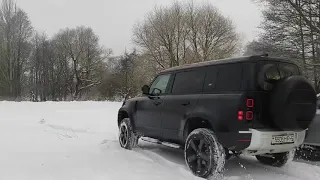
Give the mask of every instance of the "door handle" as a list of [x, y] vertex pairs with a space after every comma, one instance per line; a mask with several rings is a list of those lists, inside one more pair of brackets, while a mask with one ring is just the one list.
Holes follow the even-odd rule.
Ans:
[[155, 105], [157, 106], [161, 104], [161, 102], [154, 102], [154, 106]]
[[161, 99], [157, 96], [149, 96], [149, 98], [153, 100], [157, 99]]
[[181, 104], [182, 106], [186, 106], [190, 105], [190, 102], [189, 101]]

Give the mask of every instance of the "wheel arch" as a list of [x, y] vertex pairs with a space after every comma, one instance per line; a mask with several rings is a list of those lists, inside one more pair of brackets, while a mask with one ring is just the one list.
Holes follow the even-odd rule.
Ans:
[[118, 113], [118, 128], [120, 125], [121, 121], [125, 118], [129, 118], [129, 114], [126, 110], [122, 109], [120, 109]]
[[134, 118], [134, 114], [132, 110], [131, 112], [130, 109], [123, 107], [121, 108], [120, 108], [118, 112], [118, 116], [117, 120], [118, 126], [119, 128], [121, 121], [125, 118], [129, 118], [131, 123], [134, 130], [136, 129]]
[[196, 116], [191, 116], [187, 118], [182, 121], [182, 124], [180, 132], [180, 139], [183, 144], [184, 144], [185, 140], [186, 140], [188, 135], [194, 130], [200, 128], [206, 128], [211, 130], [215, 132], [215, 129], [213, 124], [211, 120], [210, 122], [210, 118], [202, 115], [194, 115]]

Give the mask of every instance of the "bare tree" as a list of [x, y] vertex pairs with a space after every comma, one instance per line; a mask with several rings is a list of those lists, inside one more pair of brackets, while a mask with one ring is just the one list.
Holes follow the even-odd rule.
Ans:
[[151, 56], [156, 63], [162, 68], [165, 68], [179, 65], [181, 61], [185, 58], [186, 46], [186, 42], [185, 42], [187, 34], [188, 34], [185, 22], [185, 10], [183, 6], [179, 3], [174, 3], [172, 7], [168, 8], [156, 7], [153, 12], [149, 13], [143, 23], [136, 24], [134, 28], [134, 35], [133, 39], [136, 44], [145, 49], [147, 54]]
[[320, 2], [315, 0], [259, 0], [259, 2], [264, 2], [265, 7], [268, 7], [263, 11], [264, 21], [261, 26], [264, 31], [261, 39], [268, 39], [273, 41], [277, 49], [281, 48], [283, 52], [296, 52], [300, 57], [294, 60], [301, 65], [302, 69], [307, 77], [314, 82], [315, 87], [319, 92], [319, 73], [320, 51], [319, 47], [320, 41], [320, 31], [319, 27], [320, 23]]
[[102, 79], [107, 74], [106, 61], [107, 57], [111, 54], [111, 50], [100, 46], [98, 37], [91, 28], [81, 26], [76, 28], [62, 30], [50, 40], [44, 33], [40, 34], [33, 30], [31, 23], [26, 13], [17, 6], [14, 0], [0, 0], [0, 97], [5, 97], [5, 99], [16, 100], [23, 98], [30, 98], [35, 101], [58, 100], [67, 100], [71, 95], [73, 99], [78, 99], [86, 96], [91, 92], [90, 96], [95, 96], [93, 93], [96, 86], [100, 84]]
[[99, 68], [103, 65], [103, 60], [112, 52], [109, 50], [105, 51], [98, 43], [98, 37], [94, 33], [91, 28], [86, 28], [82, 26], [75, 29], [68, 29], [60, 31], [56, 36], [55, 39], [57, 41], [57, 45], [63, 50], [63, 54], [67, 55], [65, 57], [71, 65], [73, 81], [73, 85], [70, 90], [73, 94], [74, 99], [77, 99], [82, 92], [86, 92], [91, 88], [101, 83], [101, 78], [97, 72], [99, 72]]
[[28, 17], [25, 12], [16, 6], [14, 0], [3, 0], [1, 5], [0, 14], [0, 33], [2, 41], [1, 51], [5, 55], [2, 55], [0, 68], [2, 84], [2, 90], [3, 95], [8, 96], [14, 99], [20, 98], [22, 90], [22, 85], [24, 78], [24, 74], [26, 70], [24, 67], [27, 61], [31, 48], [31, 46], [29, 42], [33, 32], [31, 24]]
[[209, 4], [207, 4], [200, 6], [196, 6], [192, 3], [186, 4], [175, 2], [171, 7], [156, 7], [152, 12], [148, 14], [144, 21], [135, 25], [134, 29], [133, 40], [138, 46], [142, 48], [144, 54], [149, 55], [153, 61], [162, 68], [166, 68], [194, 62], [211, 60], [212, 59], [228, 57], [232, 55], [239, 50], [239, 37], [231, 21], [220, 14], [216, 8]]
[[57, 60], [54, 55], [54, 48], [52, 43], [45, 34], [40, 34], [36, 33], [32, 41], [33, 48], [32, 49], [31, 55], [29, 59], [28, 66], [28, 75], [29, 79], [28, 90], [31, 94], [32, 100], [35, 101], [58, 100], [56, 99], [60, 96], [59, 91], [58, 77], [60, 76]]
[[224, 58], [229, 57], [239, 50], [240, 46], [239, 35], [235, 31], [235, 27], [230, 19], [224, 17], [215, 7], [210, 4], [206, 4], [199, 7], [194, 6], [193, 4], [189, 4], [188, 9], [188, 19], [187, 23], [190, 30], [188, 38], [194, 53], [199, 61], [206, 61], [214, 59]]

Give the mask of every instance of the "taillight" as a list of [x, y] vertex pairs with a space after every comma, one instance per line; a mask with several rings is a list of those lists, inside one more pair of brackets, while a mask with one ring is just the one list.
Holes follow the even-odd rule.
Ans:
[[254, 107], [254, 99], [247, 99], [246, 101], [246, 105], [249, 109], [250, 108]]
[[253, 112], [251, 111], [247, 111], [246, 114], [246, 119], [250, 121], [253, 120]]
[[247, 110], [245, 114], [245, 116], [246, 120], [250, 121], [253, 120], [254, 116], [254, 114], [252, 110], [252, 109], [254, 106], [254, 99], [250, 98], [247, 98], [246, 100], [246, 104]]
[[243, 111], [238, 111], [238, 120], [243, 120], [243, 113], [244, 115]]
[[244, 118], [248, 121], [252, 121], [254, 118], [253, 107], [254, 109], [254, 99], [250, 98], [247, 98], [245, 101], [245, 103], [246, 107], [244, 111], [243, 110], [239, 110], [238, 113], [238, 120], [242, 121]]

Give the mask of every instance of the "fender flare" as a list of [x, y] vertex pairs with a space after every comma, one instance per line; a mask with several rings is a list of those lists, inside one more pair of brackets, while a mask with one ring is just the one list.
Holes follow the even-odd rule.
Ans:
[[192, 119], [200, 119], [204, 120], [208, 123], [211, 128], [212, 131], [216, 132], [216, 127], [214, 123], [215, 121], [211, 120], [215, 118], [212, 117], [208, 114], [202, 112], [200, 113], [195, 112], [193, 113], [181, 120], [179, 131], [179, 134], [178, 134], [180, 142], [181, 142], [183, 145], [187, 136], [186, 132], [187, 130], [188, 122]]
[[121, 107], [118, 112], [118, 127], [121, 120], [120, 114], [122, 113], [126, 113], [128, 117], [129, 118], [132, 125], [133, 129], [136, 129], [135, 120], [135, 110], [136, 102], [131, 102], [133, 103], [129, 103]]

